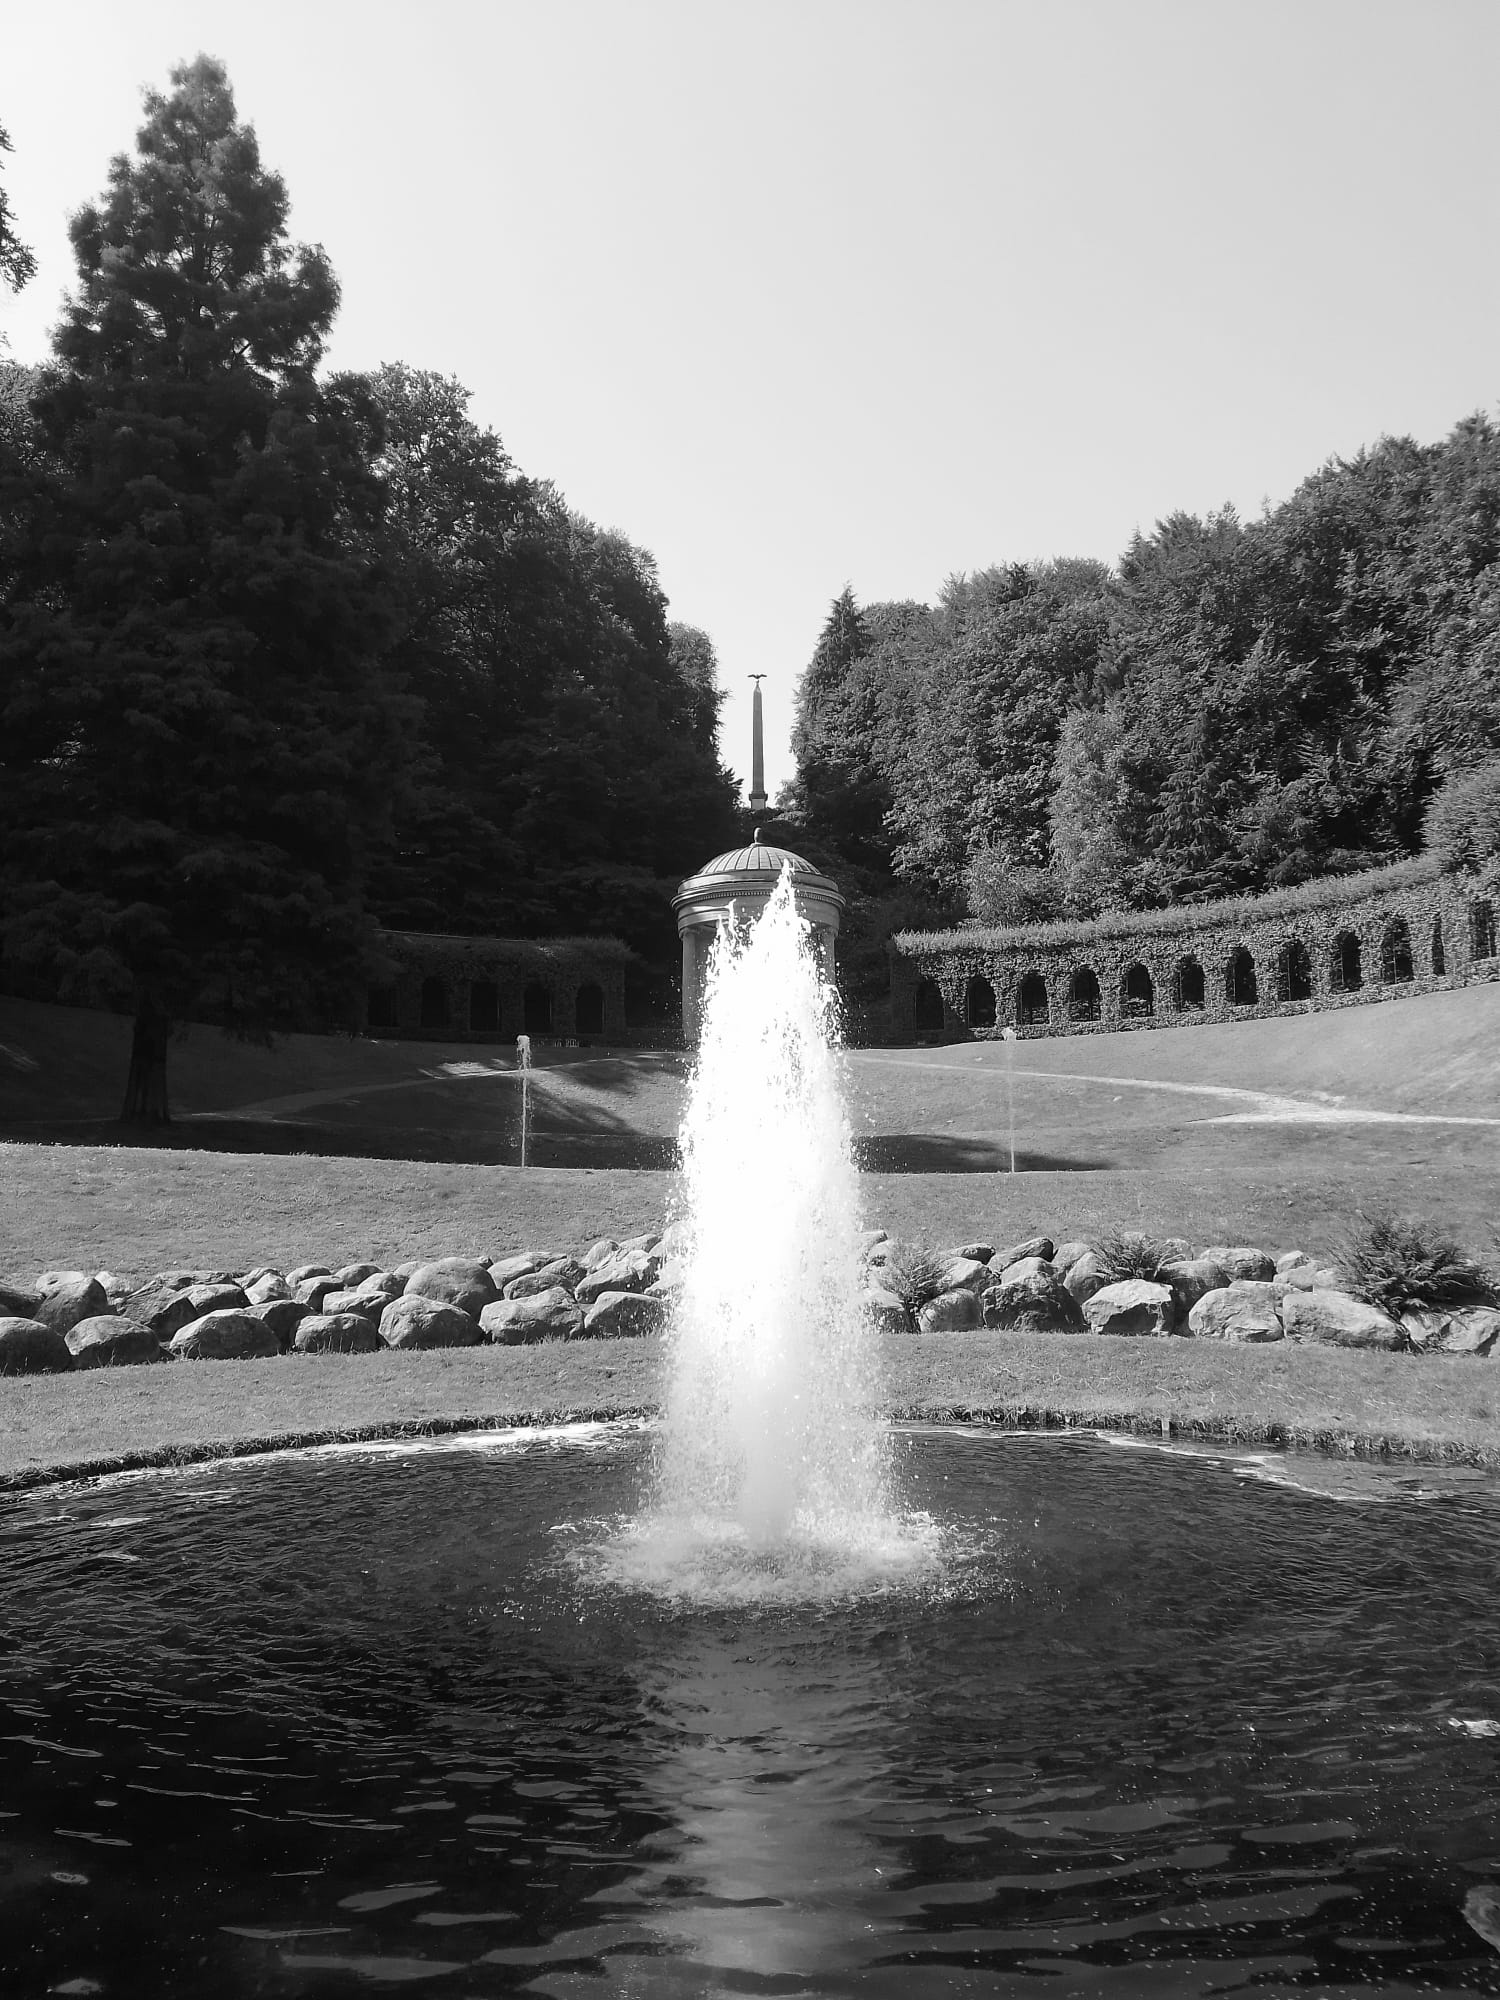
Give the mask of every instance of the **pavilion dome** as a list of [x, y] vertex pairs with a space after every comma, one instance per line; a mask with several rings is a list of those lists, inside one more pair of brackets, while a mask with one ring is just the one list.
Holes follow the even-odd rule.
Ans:
[[806, 892], [821, 893], [821, 900], [831, 900], [842, 911], [843, 899], [832, 879], [820, 873], [807, 859], [785, 848], [762, 842], [758, 828], [751, 844], [719, 854], [681, 884], [673, 900], [680, 913], [701, 903], [716, 904], [722, 897], [747, 896], [756, 902], [768, 899], [784, 869], [789, 869], [796, 883], [799, 907]]

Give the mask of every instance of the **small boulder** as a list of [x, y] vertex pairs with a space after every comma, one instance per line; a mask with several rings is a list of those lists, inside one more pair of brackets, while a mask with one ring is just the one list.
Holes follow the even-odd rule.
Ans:
[[245, 1309], [214, 1309], [179, 1329], [169, 1343], [173, 1359], [222, 1361], [267, 1358], [279, 1355], [281, 1348], [275, 1333], [264, 1321]]
[[1341, 1290], [1344, 1282], [1341, 1273], [1334, 1267], [1307, 1262], [1289, 1266], [1278, 1273], [1273, 1281], [1278, 1302], [1291, 1291]]
[[421, 1266], [423, 1260], [419, 1259], [405, 1260], [393, 1267], [392, 1275], [401, 1280], [404, 1288], [405, 1283]]
[[491, 1279], [498, 1292], [503, 1294], [505, 1286], [514, 1279], [527, 1275], [556, 1260], [550, 1252], [523, 1252], [493, 1262], [488, 1266]]
[[363, 1281], [380, 1273], [381, 1266], [370, 1261], [350, 1263], [332, 1273], [342, 1290], [352, 1290], [359, 1286]]
[[139, 1321], [125, 1316], [107, 1314], [79, 1321], [66, 1336], [66, 1343], [78, 1368], [159, 1363], [165, 1359], [162, 1345], [148, 1327]]
[[1064, 1274], [1085, 1256], [1090, 1254], [1092, 1247], [1088, 1242], [1080, 1239], [1068, 1241], [1056, 1247], [1050, 1260], [1059, 1274]]
[[1282, 1340], [1284, 1331], [1277, 1309], [1273, 1284], [1265, 1281], [1238, 1280], [1206, 1292], [1194, 1302], [1187, 1316], [1189, 1329], [1194, 1336], [1233, 1342], [1258, 1343]]
[[1305, 1251], [1293, 1249], [1282, 1253], [1275, 1259], [1275, 1274], [1279, 1276], [1299, 1266], [1312, 1265], [1314, 1261]]
[[533, 1296], [558, 1286], [571, 1291], [587, 1273], [583, 1264], [570, 1256], [552, 1261], [533, 1272], [521, 1275], [509, 1281], [503, 1289], [503, 1296], [510, 1299]]
[[977, 1293], [971, 1289], [959, 1288], [942, 1292], [921, 1306], [916, 1314], [918, 1330], [922, 1333], [975, 1329], [983, 1325], [983, 1311]]
[[111, 1310], [109, 1299], [104, 1289], [92, 1275], [81, 1272], [45, 1273], [37, 1282], [42, 1297], [31, 1318], [54, 1329], [59, 1335], [64, 1336], [83, 1319], [109, 1314]]
[[456, 1303], [432, 1297], [425, 1292], [409, 1290], [386, 1306], [379, 1322], [379, 1336], [393, 1349], [418, 1350], [477, 1345], [482, 1337], [477, 1318]]
[[1008, 1277], [983, 1295], [983, 1323], [987, 1328], [1016, 1333], [1082, 1332], [1086, 1324], [1083, 1311], [1051, 1264], [1040, 1258], [1017, 1260], [1024, 1268], [1018, 1277]]
[[484, 1306], [492, 1302], [499, 1296], [487, 1264], [477, 1260], [453, 1257], [435, 1260], [421, 1266], [405, 1280], [405, 1295], [426, 1297], [437, 1302], [453, 1305], [476, 1322]]
[[292, 1289], [284, 1275], [273, 1271], [266, 1271], [249, 1278], [241, 1283], [248, 1305], [255, 1306], [280, 1301], [291, 1301], [293, 1297]]
[[657, 1277], [661, 1262], [653, 1252], [622, 1249], [578, 1279], [574, 1289], [574, 1297], [581, 1306], [588, 1306], [606, 1291], [645, 1292]]
[[620, 1240], [618, 1247], [621, 1251], [628, 1252], [638, 1251], [648, 1255], [659, 1248], [663, 1240], [660, 1232], [648, 1231]]
[[1281, 1300], [1282, 1322], [1288, 1339], [1351, 1347], [1399, 1350], [1407, 1344], [1407, 1334], [1399, 1322], [1377, 1307], [1334, 1289], [1286, 1291]]
[[551, 1339], [571, 1339], [577, 1337], [583, 1326], [584, 1312], [561, 1286], [529, 1298], [497, 1301], [486, 1307], [480, 1315], [480, 1325], [484, 1338], [494, 1344], [528, 1344]]
[[1044, 1273], [1062, 1282], [1050, 1261], [1037, 1255], [1016, 1259], [1003, 1266], [992, 1267], [992, 1275], [998, 1269], [998, 1282], [1003, 1286]]
[[647, 1335], [659, 1332], [666, 1320], [668, 1308], [665, 1302], [648, 1294], [606, 1292], [598, 1297], [584, 1315], [581, 1336], [587, 1338], [614, 1338]]
[[[612, 1257], [618, 1252], [620, 1245], [616, 1239], [604, 1238], [597, 1240], [585, 1251], [581, 1260], [585, 1270], [592, 1270]], [[538, 1263], [533, 1269], [542, 1268]], [[524, 1272], [516, 1275], [526, 1275]]]
[[971, 1290], [976, 1292], [993, 1284], [995, 1275], [988, 1263], [971, 1258], [959, 1257], [954, 1260], [943, 1273], [941, 1282], [943, 1291]]
[[1457, 1308], [1411, 1308], [1401, 1313], [1400, 1322], [1414, 1351], [1428, 1353], [1467, 1354], [1482, 1357], [1491, 1355], [1500, 1332], [1500, 1310], [1477, 1306]]
[[1158, 1239], [1158, 1252], [1162, 1262], [1190, 1261], [1194, 1255], [1192, 1247], [1186, 1239], [1175, 1237]]
[[7, 1281], [0, 1281], [0, 1317], [7, 1317], [32, 1319], [42, 1300], [42, 1293], [37, 1288]]
[[1039, 1258], [1051, 1262], [1057, 1253], [1052, 1239], [1044, 1235], [1036, 1235], [993, 1252], [990, 1261], [998, 1269], [1002, 1270], [1025, 1259]]
[[1251, 1246], [1214, 1246], [1204, 1249], [1200, 1254], [1201, 1258], [1217, 1264], [1223, 1271], [1229, 1283], [1240, 1281], [1269, 1282], [1276, 1277], [1276, 1262], [1264, 1251]]
[[386, 1343], [368, 1317], [361, 1314], [339, 1313], [335, 1314], [307, 1314], [296, 1329], [292, 1344], [297, 1353], [370, 1353], [383, 1351]]
[[877, 1287], [871, 1287], [862, 1294], [859, 1301], [860, 1308], [867, 1320], [879, 1333], [907, 1334], [913, 1331], [912, 1317], [903, 1301], [896, 1295]]
[[948, 1254], [951, 1261], [972, 1260], [988, 1265], [995, 1255], [994, 1245], [983, 1242], [976, 1242], [953, 1247]]
[[295, 1291], [296, 1287], [311, 1279], [321, 1277], [333, 1277], [329, 1267], [317, 1264], [304, 1264], [288, 1271], [284, 1274], [288, 1285]]
[[322, 1273], [297, 1281], [294, 1287], [294, 1298], [309, 1307], [312, 1312], [320, 1312], [327, 1297], [343, 1289], [331, 1274]]
[[262, 1304], [252, 1304], [247, 1309], [271, 1328], [283, 1353], [290, 1350], [297, 1331], [304, 1320], [311, 1316], [311, 1308], [295, 1299], [281, 1300], [275, 1299]]
[[1127, 1279], [1103, 1287], [1080, 1302], [1090, 1331], [1099, 1335], [1154, 1337], [1172, 1335], [1176, 1322], [1175, 1304], [1171, 1287], [1143, 1279]]
[[1105, 1285], [1106, 1280], [1097, 1258], [1090, 1249], [1073, 1262], [1063, 1274], [1064, 1284], [1077, 1303], [1083, 1304]]
[[867, 1259], [876, 1248], [889, 1241], [888, 1234], [885, 1230], [864, 1231], [860, 1239], [861, 1255]]
[[0, 1319], [0, 1376], [61, 1372], [71, 1370], [75, 1363], [64, 1336], [54, 1328], [32, 1318], [8, 1316]]
[[359, 1314], [369, 1319], [372, 1325], [378, 1325], [386, 1307], [392, 1301], [382, 1294], [366, 1292], [362, 1287], [341, 1289], [325, 1294], [317, 1307], [321, 1315], [336, 1315]]

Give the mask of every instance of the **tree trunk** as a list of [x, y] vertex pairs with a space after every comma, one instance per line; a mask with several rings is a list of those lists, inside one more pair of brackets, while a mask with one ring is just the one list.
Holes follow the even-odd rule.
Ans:
[[130, 1065], [121, 1120], [123, 1124], [139, 1127], [155, 1127], [170, 1124], [167, 1092], [166, 1065], [170, 1023], [155, 1001], [148, 997], [139, 1002], [134, 1024]]

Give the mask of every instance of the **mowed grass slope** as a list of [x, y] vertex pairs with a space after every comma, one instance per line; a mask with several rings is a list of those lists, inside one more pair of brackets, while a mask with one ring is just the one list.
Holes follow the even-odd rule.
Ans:
[[[1110, 1340], [1087, 1335], [1013, 1336], [990, 1333], [891, 1338], [884, 1343], [885, 1408], [893, 1414], [938, 1419], [958, 1417], [1026, 1425], [1071, 1424], [1241, 1444], [1293, 1445], [1500, 1468], [1500, 1376], [1489, 1363], [1456, 1357], [1412, 1357], [1297, 1346], [1243, 1347], [1184, 1340]], [[364, 1356], [321, 1356], [226, 1364], [175, 1364], [73, 1375], [0, 1380], [0, 1485], [31, 1482], [61, 1468], [96, 1471], [191, 1461], [288, 1442], [416, 1433], [655, 1411], [662, 1401], [665, 1354], [657, 1339]]]

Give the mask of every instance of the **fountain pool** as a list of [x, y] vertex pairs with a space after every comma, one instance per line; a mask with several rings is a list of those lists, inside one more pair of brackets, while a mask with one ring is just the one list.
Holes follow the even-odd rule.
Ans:
[[1500, 1870], [1500, 1611], [1491, 1580], [1500, 1506], [1491, 1483], [1369, 1481], [1343, 1494], [1264, 1485], [1244, 1462], [1054, 1438], [917, 1430], [894, 1439], [909, 1501], [943, 1522], [941, 1561], [854, 1594], [691, 1603], [620, 1586], [597, 1559], [655, 1479], [649, 1431], [599, 1430], [306, 1454], [12, 1497], [0, 1524], [0, 1992], [330, 1996], [411, 1986], [441, 1994], [1355, 1994], [1500, 1990], [1500, 1956], [1483, 1936]]

